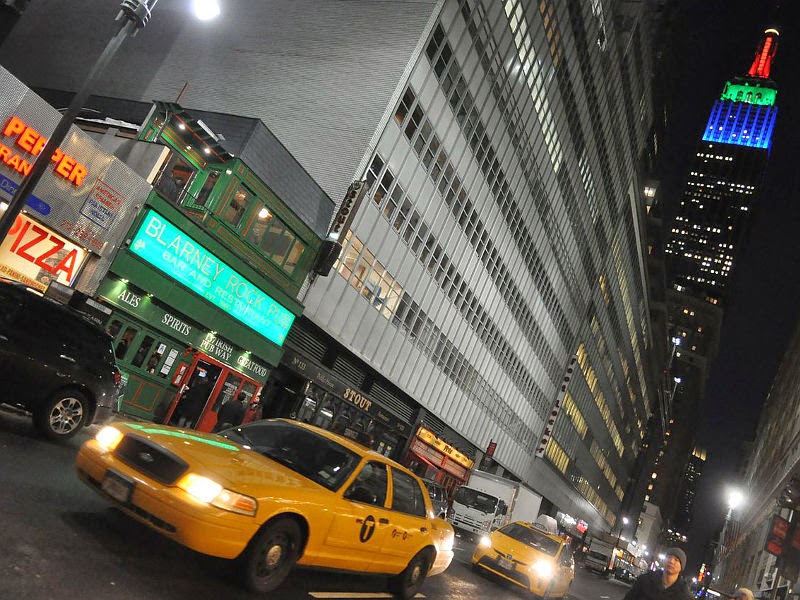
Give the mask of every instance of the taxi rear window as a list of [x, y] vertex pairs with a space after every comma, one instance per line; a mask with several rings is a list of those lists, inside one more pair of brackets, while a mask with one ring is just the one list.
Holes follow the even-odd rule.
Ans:
[[289, 468], [315, 482], [331, 490], [336, 490], [342, 485], [359, 463], [361, 456], [335, 442], [297, 425], [280, 421], [275, 422], [261, 421], [220, 432], [223, 436], [251, 449]]
[[516, 523], [512, 523], [500, 529], [500, 532], [505, 535], [521, 542], [528, 546], [541, 551], [551, 556], [555, 556], [559, 550], [561, 543], [548, 537], [538, 531]]

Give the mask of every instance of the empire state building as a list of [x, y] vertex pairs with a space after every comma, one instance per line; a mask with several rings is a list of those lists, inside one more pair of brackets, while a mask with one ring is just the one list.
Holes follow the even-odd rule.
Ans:
[[768, 28], [764, 33], [752, 64], [746, 75], [735, 77], [726, 83], [719, 99], [714, 103], [687, 177], [686, 186], [667, 235], [666, 254], [669, 275], [676, 290], [703, 295], [714, 304], [720, 301], [730, 280], [739, 247], [745, 235], [764, 174], [777, 114], [777, 86], [770, 78], [770, 69], [777, 50], [779, 31]]

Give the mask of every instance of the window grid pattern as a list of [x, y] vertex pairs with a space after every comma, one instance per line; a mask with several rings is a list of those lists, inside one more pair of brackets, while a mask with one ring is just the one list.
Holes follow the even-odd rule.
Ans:
[[606, 520], [610, 525], [612, 529], [616, 522], [616, 515], [609, 509], [607, 504], [597, 492], [589, 481], [585, 477], [576, 475], [572, 477], [572, 483], [576, 488], [596, 509]]
[[566, 392], [563, 404], [563, 408], [565, 412], [569, 417], [576, 431], [581, 438], [584, 439], [588, 430], [588, 426], [580, 410], [574, 401], [570, 392]]
[[545, 448], [545, 456], [553, 465], [557, 469], [563, 474], [566, 474], [570, 461], [569, 457], [561, 446], [556, 442], [555, 438], [551, 436]]
[[[463, 75], [441, 25], [437, 25], [426, 49], [426, 53], [464, 136], [474, 153], [479, 167], [484, 175], [501, 214], [512, 233], [512, 237], [531, 275], [537, 283], [546, 307], [565, 346], [570, 347], [569, 324], [564, 317], [551, 283], [547, 276], [518, 202], [513, 195], [504, 170], [501, 166]], [[552, 246], [559, 257], [558, 264], [559, 269], [566, 267], [569, 273], [563, 276], [572, 285], [578, 285], [566, 247], [562, 239], [556, 237], [560, 227], [547, 200], [539, 177], [532, 162], [535, 156], [529, 135], [511, 124], [524, 122], [507, 80], [502, 84], [495, 71], [502, 67], [502, 62], [495, 67], [482, 52], [481, 59], [494, 82], [492, 90], [498, 98], [498, 106], [508, 129], [512, 144], [515, 148], [539, 216]], [[479, 39], [474, 38], [476, 46], [483, 47]]]
[[[548, 406], [547, 398], [538, 386], [534, 378], [468, 285], [467, 281], [457, 270], [454, 263], [438, 243], [430, 227], [414, 208], [406, 193], [380, 155], [375, 154], [366, 175], [371, 197], [391, 225], [400, 235], [437, 284], [448, 297], [539, 416], [543, 418]], [[526, 326], [531, 333], [526, 336], [546, 367], [553, 370], [557, 369], [555, 356], [549, 348], [531, 313], [523, 303], [522, 295], [514, 284], [507, 268], [499, 269], [495, 272], [503, 276], [498, 282], [499, 289], [509, 297], [512, 309], [523, 331]], [[472, 232], [471, 242], [477, 244], [479, 239], [475, 234], [478, 229], [484, 230], [473, 208], [469, 214], [476, 219], [465, 224], [465, 234]], [[410, 297], [403, 292], [395, 316], [399, 320], [405, 320], [412, 305]], [[419, 109], [405, 110], [405, 101], [414, 96], [408, 91], [397, 115], [411, 115], [408, 123], [413, 123], [413, 115]], [[477, 249], [484, 249], [483, 255], [489, 257], [494, 250], [492, 265], [500, 261], [493, 248], [482, 244]], [[391, 198], [396, 199], [400, 209], [385, 210]], [[464, 194], [464, 209], [461, 215], [466, 215], [468, 199]], [[420, 129], [427, 121], [423, 114], [418, 122]], [[492, 242], [485, 237], [487, 245]]]
[[581, 343], [577, 352], [578, 362], [581, 368], [586, 382], [593, 396], [598, 409], [614, 445], [620, 457], [623, 455], [624, 449], [618, 429], [614, 421], [607, 403], [603, 392], [600, 388], [599, 383], [594, 369], [589, 362], [584, 343]]
[[[526, 451], [532, 453], [539, 435], [533, 431], [481, 375], [411, 297], [404, 290], [396, 311], [391, 315], [385, 310], [387, 305], [376, 304], [373, 296], [364, 293], [364, 282], [377, 263], [374, 256], [355, 235], [350, 234], [345, 237], [343, 249], [334, 266], [337, 272], [367, 301], [395, 326], [403, 330], [421, 351], [426, 356], [467, 396], [468, 400], [480, 407], [493, 421]], [[380, 265], [384, 276], [390, 277], [402, 291], [403, 286]], [[360, 278], [354, 265], [364, 265], [364, 275]]]
[[[519, 161], [529, 186], [536, 207], [554, 251], [561, 253], [560, 257], [574, 283], [575, 274], [562, 237], [557, 235], [560, 227], [545, 196], [535, 162], [536, 154], [531, 144], [531, 134], [526, 129], [518, 106], [519, 98], [513, 92], [509, 82], [513, 69], [505, 68], [496, 43], [492, 36], [482, 7], [478, 4], [473, 10], [463, 1], [462, 11], [486, 72], [494, 83], [492, 89], [511, 140], [518, 152]], [[591, 278], [595, 270], [589, 245], [589, 237], [583, 226], [582, 215], [585, 206], [578, 204], [578, 197], [572, 184], [572, 176], [563, 164], [563, 155], [544, 87], [536, 82], [544, 79], [538, 67], [541, 59], [537, 57], [530, 68], [533, 111], [536, 115], [548, 146], [561, 194], [559, 205], [565, 208], [575, 235], [580, 258], [586, 277]], [[449, 82], [463, 80], [460, 68], [442, 32], [437, 29], [429, 45], [428, 55], [445, 92]], [[512, 13], [509, 24], [523, 62], [532, 60], [533, 48], [525, 19], [520, 20], [522, 5], [516, 3], [511, 9]], [[465, 112], [464, 106], [473, 107], [473, 103], [462, 102], [461, 107], [453, 102], [460, 97], [447, 96], [458, 119], [459, 112]], [[605, 232], [599, 223], [595, 232], [600, 246], [599, 257], [605, 250]], [[438, 58], [431, 47], [435, 42], [438, 46]], [[470, 141], [469, 132], [462, 127], [466, 138]], [[471, 99], [465, 85], [466, 98]], [[554, 134], [548, 138], [550, 128]], [[441, 32], [441, 42], [437, 37]], [[476, 113], [476, 121], [481, 125]]]
[[612, 489], [617, 485], [617, 478], [608, 462], [604, 453], [595, 440], [592, 440], [590, 452], [596, 463], [604, 475], [609, 484]]
[[[446, 205], [481, 261], [495, 285], [506, 300], [511, 313], [552, 379], [557, 379], [561, 367], [510, 271], [500, 256], [447, 154], [442, 147], [413, 91], [408, 87], [395, 115], [406, 136], [412, 143], [426, 169], [442, 195]], [[558, 304], [555, 291], [548, 279], [539, 255], [532, 255], [528, 261], [530, 271], [545, 306], [550, 312], [557, 330], [564, 331], [568, 328], [567, 318]], [[394, 214], [393, 227], [402, 233], [406, 244], [420, 236], [413, 233], [415, 229], [423, 231], [427, 240], [425, 246], [440, 249], [428, 226], [412, 208], [411, 201], [402, 203], [400, 212], [395, 214], [383, 207], [384, 216]], [[448, 259], [438, 261], [438, 270], [429, 264], [429, 271], [452, 300], [451, 279], [458, 278], [459, 286], [467, 286]], [[374, 172], [367, 178], [380, 176], [381, 186], [395, 186], [390, 196], [402, 197], [403, 193], [395, 194], [398, 186], [393, 174], [387, 169], [383, 174]], [[419, 243], [411, 243], [411, 251], [417, 253]], [[417, 143], [427, 135], [429, 136], [422, 145]], [[376, 201], [379, 205], [383, 200], [383, 195]], [[430, 153], [430, 148], [436, 148], [435, 154]], [[386, 194], [379, 187], [379, 193]], [[477, 304], [473, 296], [471, 302]]]

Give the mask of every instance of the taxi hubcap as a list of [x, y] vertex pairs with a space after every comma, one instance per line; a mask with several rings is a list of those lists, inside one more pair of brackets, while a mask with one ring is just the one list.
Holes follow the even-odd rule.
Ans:
[[64, 398], [55, 404], [50, 414], [50, 425], [53, 431], [61, 433], [69, 433], [77, 427], [83, 415], [83, 408], [80, 402], [74, 398]]
[[272, 570], [279, 566], [285, 554], [283, 546], [275, 542], [273, 545], [269, 546], [265, 554], [265, 565], [268, 570]]
[[416, 564], [415, 564], [411, 574], [411, 580], [412, 584], [414, 584], [419, 580], [422, 570], [422, 566], [418, 563]]

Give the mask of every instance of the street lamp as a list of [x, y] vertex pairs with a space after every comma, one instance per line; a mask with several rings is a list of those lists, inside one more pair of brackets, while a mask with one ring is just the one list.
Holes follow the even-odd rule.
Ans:
[[[69, 129], [88, 98], [97, 81], [125, 39], [136, 34], [139, 30], [144, 28], [151, 19], [152, 11], [158, 0], [122, 0], [119, 12], [114, 20], [121, 21], [119, 29], [109, 42], [92, 67], [86, 80], [73, 98], [69, 106], [63, 114], [46, 144], [34, 161], [32, 167], [15, 192], [0, 220], [0, 242], [5, 239], [16, 218], [44, 173], [53, 155], [63, 141]], [[221, 12], [216, 0], [193, 0], [193, 9], [198, 19], [205, 20], [216, 17]]]

